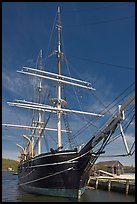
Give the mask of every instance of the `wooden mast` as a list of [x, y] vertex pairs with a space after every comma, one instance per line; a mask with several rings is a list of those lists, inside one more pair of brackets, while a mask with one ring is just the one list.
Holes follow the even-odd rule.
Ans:
[[[41, 154], [41, 134], [42, 120], [42, 111], [40, 110], [38, 114], [38, 154]], [[43, 67], [42, 60], [42, 50], [40, 50], [40, 53], [38, 65], [38, 69], [40, 69], [40, 71]], [[40, 102], [40, 97], [42, 96], [40, 96], [42, 89], [42, 79], [40, 79], [38, 90], [39, 98], [39, 104]]]
[[[57, 83], [57, 106], [58, 110], [57, 115], [57, 125], [58, 141], [58, 150], [60, 151], [62, 147], [61, 138], [61, 83], [59, 80]], [[61, 43], [60, 39], [61, 29], [60, 12], [60, 8], [58, 6], [58, 21], [57, 25], [58, 35], [58, 43], [57, 58], [58, 74], [59, 75], [61, 75], [61, 62], [60, 64], [61, 58]]]

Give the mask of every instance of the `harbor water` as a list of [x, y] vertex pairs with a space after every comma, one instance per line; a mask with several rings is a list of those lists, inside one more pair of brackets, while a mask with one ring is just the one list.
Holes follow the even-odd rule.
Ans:
[[135, 202], [135, 196], [131, 195], [126, 195], [121, 193], [113, 192], [110, 191], [110, 192], [98, 189], [96, 190], [92, 188], [87, 188], [87, 189], [84, 194], [79, 201], [75, 199], [65, 198], [55, 197], [40, 195], [33, 194], [27, 193], [21, 190], [18, 186], [18, 177], [17, 175], [13, 175], [13, 172], [2, 171], [2, 202]]

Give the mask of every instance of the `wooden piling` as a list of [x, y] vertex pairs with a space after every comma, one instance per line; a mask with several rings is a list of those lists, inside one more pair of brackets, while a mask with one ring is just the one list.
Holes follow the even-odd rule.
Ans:
[[128, 194], [129, 190], [129, 179], [127, 179], [126, 182], [126, 196]]
[[98, 186], [98, 178], [96, 178], [96, 183], [95, 187], [97, 190]]
[[110, 191], [111, 187], [111, 181], [112, 180], [108, 179], [108, 191]]
[[[104, 177], [100, 176], [102, 177], [90, 177], [89, 180], [88, 185], [90, 186], [94, 186], [95, 189], [107, 187], [108, 192], [109, 191], [111, 190], [123, 192], [124, 190], [125, 194], [134, 193], [134, 191], [135, 179], [131, 179], [115, 177]], [[131, 192], [128, 191], [131, 190]]]

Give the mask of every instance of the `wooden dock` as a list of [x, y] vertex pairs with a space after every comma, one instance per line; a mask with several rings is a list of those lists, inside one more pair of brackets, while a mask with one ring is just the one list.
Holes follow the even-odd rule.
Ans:
[[95, 188], [96, 189], [101, 188], [99, 189], [104, 189], [110, 191], [110, 190], [120, 192], [122, 192], [126, 194], [135, 194], [135, 178], [125, 178], [121, 176], [120, 178], [120, 176], [116, 176], [114, 175], [113, 177], [107, 176], [90, 176], [88, 183], [88, 185]]

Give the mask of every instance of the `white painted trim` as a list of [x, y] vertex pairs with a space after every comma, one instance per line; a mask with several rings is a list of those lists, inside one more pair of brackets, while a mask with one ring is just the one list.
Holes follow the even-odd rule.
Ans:
[[[42, 167], [47, 166], [58, 165], [66, 163], [70, 163], [74, 161], [74, 162], [78, 162], [74, 160], [76, 160], [84, 156], [90, 152], [91, 151], [89, 151], [85, 153], [72, 159], [63, 161], [64, 162], [53, 163], [49, 164], [51, 163], [47, 164], [37, 165], [28, 167], [26, 168], [31, 168], [40, 167], [41, 166]], [[36, 160], [34, 159], [30, 160], [32, 161]], [[39, 159], [41, 158], [36, 158]], [[28, 162], [23, 162], [26, 163]], [[53, 154], [52, 156], [54, 156]], [[92, 154], [92, 156], [93, 156], [93, 155]]]
[[37, 179], [27, 182], [20, 184], [19, 185], [19, 186], [24, 185], [35, 182], [41, 180], [48, 178], [55, 175], [59, 174], [63, 172], [68, 171], [73, 169], [73, 167], [72, 167], [70, 168], [69, 168], [65, 170], [61, 171], [51, 175], [47, 176]]
[[[29, 161], [34, 161], [34, 160], [37, 160], [37, 159], [44, 158], [44, 157], [55, 156], [55, 155], [63, 155], [63, 154], [78, 154], [77, 152], [59, 152], [59, 153], [52, 154], [52, 153], [47, 155], [39, 156], [37, 155]], [[23, 163], [23, 164], [27, 163], [28, 161]], [[35, 157], [37, 157], [35, 158]]]

